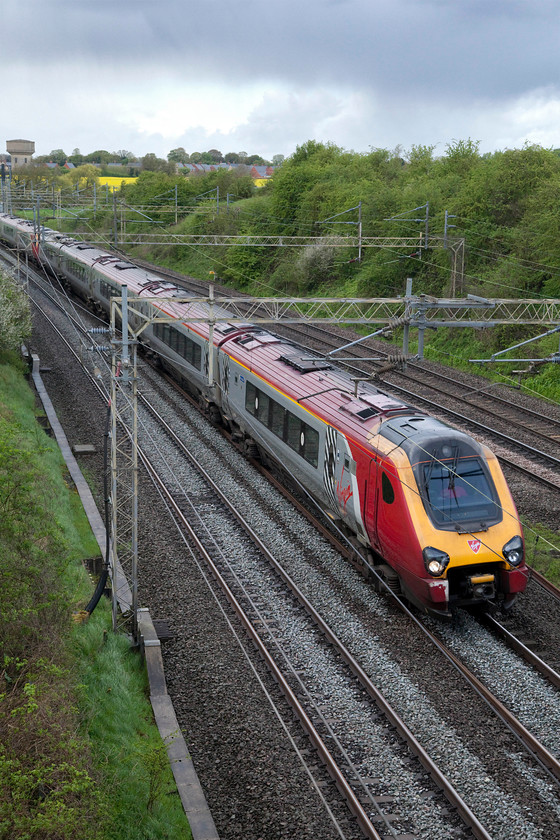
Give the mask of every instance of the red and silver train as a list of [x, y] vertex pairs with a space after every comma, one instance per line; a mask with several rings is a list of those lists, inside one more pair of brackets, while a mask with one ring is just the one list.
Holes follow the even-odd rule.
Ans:
[[[495, 604], [508, 609], [527, 584], [523, 536], [516, 508], [495, 455], [475, 439], [380, 391], [368, 382], [355, 383], [346, 372], [256, 325], [219, 322], [214, 326], [211, 349], [209, 324], [188, 321], [205, 313], [175, 299], [179, 294], [177, 287], [113, 254], [46, 229], [38, 249], [34, 243], [32, 223], [0, 213], [0, 237], [11, 245], [30, 249], [48, 270], [62, 276], [77, 294], [108, 313], [111, 296], [120, 296], [124, 284], [130, 295], [149, 298], [142, 307], [146, 314], [172, 316], [173, 323], [154, 323], [143, 332], [143, 340], [199, 398], [213, 416], [218, 417], [252, 448], [274, 459], [289, 470], [362, 550], [379, 574], [399, 586], [405, 598], [430, 614], [450, 618], [455, 607]], [[215, 376], [209, 384], [210, 352]]]

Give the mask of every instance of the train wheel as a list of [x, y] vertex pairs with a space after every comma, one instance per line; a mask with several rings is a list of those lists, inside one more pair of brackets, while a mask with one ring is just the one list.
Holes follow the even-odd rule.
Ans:
[[374, 567], [378, 576], [373, 576], [373, 585], [376, 592], [385, 593], [389, 588], [395, 595], [401, 595], [401, 590], [400, 581], [397, 573], [391, 567], [386, 564], [379, 564]]
[[255, 441], [251, 438], [245, 438], [243, 445], [243, 449], [245, 456], [254, 460], [259, 460], [259, 449]]
[[216, 425], [222, 425], [222, 416], [219, 408], [214, 404], [210, 404], [208, 407], [207, 414], [211, 422]]

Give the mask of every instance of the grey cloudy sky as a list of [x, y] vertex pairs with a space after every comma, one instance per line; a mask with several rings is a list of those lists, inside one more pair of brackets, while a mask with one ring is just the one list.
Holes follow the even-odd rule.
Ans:
[[69, 155], [76, 146], [82, 151], [129, 149], [139, 156], [151, 151], [164, 158], [170, 149], [183, 145], [188, 152], [217, 148], [224, 152], [243, 150], [270, 158], [275, 154], [291, 155], [297, 145], [311, 138], [356, 150], [434, 145], [438, 155], [454, 138], [479, 140], [481, 151], [519, 147], [526, 141], [560, 148], [560, 4], [555, 0], [284, 0], [280, 3], [252, 0], [31, 0], [21, 4], [0, 0], [4, 10], [0, 66], [2, 74], [4, 139], [35, 139], [37, 155], [62, 147]]

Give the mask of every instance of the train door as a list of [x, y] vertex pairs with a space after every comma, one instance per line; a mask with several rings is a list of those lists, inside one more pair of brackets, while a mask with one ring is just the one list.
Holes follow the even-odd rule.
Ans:
[[377, 478], [375, 522], [376, 522], [376, 536], [380, 553], [387, 558], [392, 558], [391, 565], [399, 565], [402, 560], [409, 552], [410, 540], [410, 526], [408, 510], [405, 505], [401, 486], [395, 467], [389, 462], [382, 462], [378, 463]]
[[341, 518], [350, 529], [358, 534], [363, 541], [367, 541], [366, 533], [362, 516], [362, 506], [360, 502], [360, 493], [357, 478], [356, 462], [353, 457], [346, 438], [341, 434], [331, 427], [327, 427], [324, 464], [323, 482], [327, 497], [330, 511], [336, 518]]
[[369, 471], [364, 491], [363, 518], [370, 542], [374, 548], [378, 549], [377, 526], [377, 521], [379, 502], [378, 497], [379, 489], [377, 485], [378, 475], [378, 465], [376, 459], [372, 458], [369, 463]]

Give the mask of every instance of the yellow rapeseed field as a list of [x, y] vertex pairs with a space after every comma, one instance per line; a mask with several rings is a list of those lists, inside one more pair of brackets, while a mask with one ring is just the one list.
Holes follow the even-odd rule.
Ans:
[[99, 186], [103, 186], [108, 185], [111, 191], [117, 191], [120, 189], [123, 182], [127, 184], [135, 182], [136, 178], [134, 177], [105, 176], [104, 176], [99, 177]]

